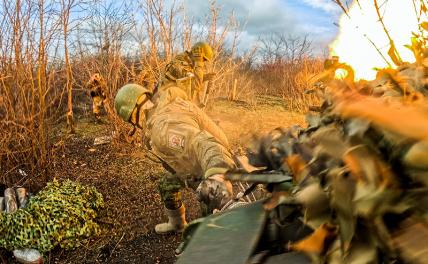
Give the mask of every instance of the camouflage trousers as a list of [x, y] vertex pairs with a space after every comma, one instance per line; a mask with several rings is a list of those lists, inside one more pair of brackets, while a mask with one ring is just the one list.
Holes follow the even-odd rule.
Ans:
[[102, 108], [105, 103], [105, 99], [99, 96], [96, 96], [92, 98], [93, 108], [92, 106], [93, 114], [94, 114], [96, 118], [100, 118]]
[[[161, 177], [158, 187], [162, 202], [167, 209], [171, 210], [175, 210], [181, 207], [182, 203], [182, 190], [187, 187], [188, 187], [194, 190], [198, 187], [201, 181], [200, 179], [188, 179], [184, 180], [178, 176], [174, 174], [167, 173]], [[208, 211], [209, 206], [204, 202], [200, 202], [201, 212], [203, 216], [209, 215], [209, 209]]]

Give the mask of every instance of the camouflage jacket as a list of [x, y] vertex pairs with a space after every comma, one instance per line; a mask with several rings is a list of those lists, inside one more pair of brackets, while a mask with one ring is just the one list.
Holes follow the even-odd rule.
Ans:
[[186, 93], [181, 89], [175, 86], [169, 88], [159, 92], [157, 97], [154, 101], [155, 106], [146, 113], [146, 137], [153, 152], [161, 158], [181, 177], [206, 178], [217, 173], [223, 173], [227, 170], [235, 167], [229, 147], [228, 141], [222, 130], [201, 110], [188, 100]]
[[172, 85], [177, 86], [186, 92], [188, 98], [194, 103], [199, 106], [202, 104], [204, 95], [204, 86], [203, 82], [205, 69], [205, 64], [202, 62], [196, 62], [196, 63], [192, 60], [191, 55], [188, 51], [182, 53], [175, 56], [173, 60], [167, 64], [164, 72], [161, 77], [159, 85], [159, 90], [163, 90], [167, 89]]
[[96, 97], [100, 97], [102, 99], [100, 100], [105, 100], [107, 96], [106, 97], [107, 91], [107, 86], [106, 82], [102, 76], [97, 73], [92, 75], [86, 85], [92, 98]]

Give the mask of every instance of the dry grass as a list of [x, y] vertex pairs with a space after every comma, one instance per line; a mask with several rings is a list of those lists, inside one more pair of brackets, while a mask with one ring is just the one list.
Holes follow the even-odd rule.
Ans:
[[224, 99], [218, 99], [214, 101], [215, 106], [208, 110], [208, 115], [214, 119], [224, 131], [229, 140], [233, 150], [243, 147], [248, 146], [249, 141], [254, 137], [268, 132], [277, 127], [286, 127], [296, 125], [306, 126], [305, 122], [304, 115], [294, 112], [288, 110], [284, 101], [280, 97], [266, 96], [256, 97], [257, 104], [252, 105], [244, 101], [231, 102]]
[[[181, 239], [179, 235], [172, 235], [160, 236], [154, 233], [154, 226], [161, 221], [166, 220], [157, 190], [157, 184], [164, 171], [160, 165], [152, 161], [140, 146], [124, 143], [93, 146], [95, 137], [110, 135], [112, 126], [106, 122], [95, 124], [89, 119], [85, 118], [76, 123], [76, 134], [72, 135], [67, 134], [68, 129], [65, 123], [58, 124], [53, 131], [55, 136], [54, 140], [57, 144], [57, 153], [53, 160], [53, 172], [55, 177], [59, 179], [71, 179], [96, 187], [105, 197], [106, 207], [100, 212], [99, 220], [105, 232], [86, 245], [73, 251], [56, 250], [50, 254], [50, 263], [141, 263], [142, 258], [144, 263], [172, 263], [175, 259], [173, 251], [177, 246]], [[280, 125], [286, 126], [297, 123], [303, 124], [303, 116], [294, 113], [288, 112], [280, 97], [260, 97], [258, 105], [253, 105], [240, 101], [232, 102], [226, 99], [215, 99], [215, 108], [209, 109], [208, 114], [218, 121], [230, 140], [233, 150], [245, 145], [251, 138], [252, 133], [262, 133]], [[193, 190], [186, 190], [184, 194], [184, 202], [187, 207], [187, 215], [189, 221], [199, 216], [199, 208]]]
[[[282, 96], [287, 112], [302, 111], [307, 103], [302, 94], [308, 76], [316, 70], [309, 59], [296, 62], [293, 66], [286, 60], [255, 65], [251, 63], [257, 54], [253, 51], [238, 56], [236, 51], [239, 43], [239, 25], [234, 17], [224, 13], [216, 2], [212, 0], [206, 21], [201, 21], [204, 27], [195, 27], [195, 21], [185, 14], [178, 1], [173, 5], [166, 5], [163, 0], [144, 0], [137, 5], [131, 1], [121, 5], [115, 5], [113, 1], [96, 1], [64, 0], [55, 5], [50, 2], [25, 0], [16, 2], [4, 1], [0, 3], [0, 163], [1, 181], [9, 185], [19, 184], [30, 185], [37, 183], [43, 184], [53, 175], [50, 171], [52, 160], [57, 150], [51, 138], [53, 126], [67, 119], [70, 133], [78, 126], [80, 115], [90, 111], [90, 105], [85, 84], [93, 73], [99, 73], [106, 79], [108, 102], [107, 119], [116, 135], [115, 142], [121, 145], [129, 127], [119, 120], [113, 109], [114, 96], [121, 86], [130, 82], [153, 85], [159, 76], [165, 64], [177, 53], [189, 48], [192, 42], [205, 39], [212, 45], [217, 55], [209, 71], [217, 72], [217, 78], [213, 81], [210, 106], [218, 103], [211, 100], [217, 96], [228, 97], [234, 92], [233, 100], [245, 100], [255, 114], [245, 114], [246, 121], [241, 126], [251, 128], [251, 120], [261, 114], [268, 117], [269, 113], [263, 110], [265, 103], [259, 100], [262, 95]], [[134, 21], [129, 12], [138, 12], [144, 15], [141, 21]], [[87, 15], [76, 20], [71, 14], [84, 9]], [[280, 120], [286, 120], [291, 114], [279, 114]], [[25, 170], [28, 175], [19, 174], [19, 169]], [[278, 120], [271, 118], [272, 128]], [[232, 36], [228, 45], [225, 36]], [[220, 105], [218, 112], [223, 111]]]

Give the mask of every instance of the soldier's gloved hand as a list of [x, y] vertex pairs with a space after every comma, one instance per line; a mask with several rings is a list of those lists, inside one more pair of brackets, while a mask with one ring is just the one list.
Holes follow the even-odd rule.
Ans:
[[203, 82], [210, 81], [211, 81], [215, 78], [216, 74], [212, 72], [210, 73], [205, 73], [203, 77]]
[[225, 180], [223, 174], [215, 174], [200, 183], [196, 191], [197, 193], [198, 200], [206, 204], [210, 213], [215, 209], [220, 210], [232, 197], [233, 192], [232, 191], [232, 185], [229, 181]]

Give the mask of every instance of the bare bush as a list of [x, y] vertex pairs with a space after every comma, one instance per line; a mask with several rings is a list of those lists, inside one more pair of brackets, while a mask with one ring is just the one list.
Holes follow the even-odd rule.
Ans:
[[308, 105], [317, 98], [308, 97], [304, 95], [304, 90], [309, 87], [309, 80], [311, 76], [322, 71], [323, 64], [321, 59], [317, 58], [312, 55], [312, 45], [310, 40], [305, 36], [298, 36], [288, 35], [281, 33], [274, 33], [260, 38], [261, 46], [259, 50], [260, 62], [257, 66], [254, 73], [256, 80], [255, 81], [260, 93], [276, 96], [281, 96], [288, 104], [290, 110], [301, 111], [305, 111]]
[[50, 161], [49, 137], [51, 121], [61, 104], [59, 103], [64, 94], [63, 82], [58, 85], [57, 80], [64, 80], [64, 73], [59, 65], [54, 62], [59, 55], [61, 44], [62, 25], [61, 20], [68, 16], [65, 6], [58, 5], [54, 2], [19, 0], [13, 2], [4, 0], [0, 4], [0, 17], [2, 17], [0, 31], [1, 38], [0, 47], [2, 58], [1, 62], [0, 93], [3, 102], [0, 106], [0, 130], [2, 134], [0, 138], [0, 159], [2, 182], [10, 184], [23, 183], [17, 180], [27, 180], [25, 174], [17, 174], [17, 168], [24, 167], [35, 180], [39, 176], [46, 176], [46, 169]]
[[[216, 56], [209, 70], [218, 74], [210, 86], [210, 98], [219, 96], [237, 99], [253, 100], [258, 93], [280, 95], [286, 99], [302, 99], [301, 93], [307, 76], [316, 69], [314, 61], [309, 55], [311, 44], [306, 38], [292, 38], [278, 34], [264, 40], [261, 51], [263, 60], [258, 61], [254, 49], [244, 54], [236, 52], [240, 41], [241, 26], [232, 14], [225, 14], [216, 1], [211, 1], [204, 21], [198, 21], [185, 11], [180, 0], [99, 1], [91, 0], [19, 0], [13, 1], [1, 0], [0, 6], [0, 171], [5, 183], [21, 183], [25, 180], [46, 179], [51, 157], [55, 152], [55, 144], [50, 137], [52, 128], [60, 120], [67, 118], [70, 132], [75, 129], [74, 123], [83, 115], [89, 112], [89, 99], [85, 85], [92, 73], [100, 73], [107, 81], [107, 119], [119, 136], [126, 134], [128, 127], [120, 121], [114, 111], [113, 103], [116, 92], [124, 84], [134, 82], [153, 87], [158, 81], [163, 68], [176, 54], [190, 48], [195, 41], [207, 41], [214, 48]], [[22, 167], [34, 176], [30, 179], [16, 172]]]

